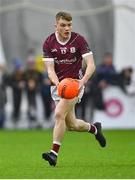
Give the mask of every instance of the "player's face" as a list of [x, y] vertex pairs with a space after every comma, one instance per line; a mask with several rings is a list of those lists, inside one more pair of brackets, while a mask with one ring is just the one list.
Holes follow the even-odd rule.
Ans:
[[56, 31], [58, 32], [58, 36], [61, 41], [66, 41], [70, 36], [72, 29], [72, 21], [68, 21], [63, 19], [59, 19], [56, 23]]

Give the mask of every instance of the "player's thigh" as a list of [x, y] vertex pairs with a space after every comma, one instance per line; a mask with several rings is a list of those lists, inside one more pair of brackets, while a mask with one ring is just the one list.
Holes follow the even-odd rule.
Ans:
[[76, 99], [76, 98], [70, 100], [64, 99], [62, 98], [57, 104], [55, 110], [55, 114], [64, 114], [66, 116], [68, 113], [69, 112], [71, 111], [75, 104], [77, 100]]

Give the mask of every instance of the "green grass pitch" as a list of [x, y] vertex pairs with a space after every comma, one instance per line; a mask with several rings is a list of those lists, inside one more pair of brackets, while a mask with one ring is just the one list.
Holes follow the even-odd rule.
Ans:
[[117, 178], [135, 178], [135, 130], [105, 130], [104, 133], [107, 139], [107, 148], [101, 148], [95, 140], [94, 136], [88, 133], [66, 132], [62, 146], [59, 155], [58, 162], [56, 167], [51, 167], [46, 161], [42, 160], [41, 156], [42, 152], [47, 151], [51, 148], [52, 135], [52, 131], [50, 130], [0, 130], [0, 178], [5, 179], [11, 178], [24, 179], [58, 179], [72, 179], [76, 178], [79, 179], [102, 178], [104, 179], [109, 178], [113, 179]]

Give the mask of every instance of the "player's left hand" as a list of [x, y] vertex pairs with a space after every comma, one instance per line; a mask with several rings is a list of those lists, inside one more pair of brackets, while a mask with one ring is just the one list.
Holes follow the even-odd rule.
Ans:
[[79, 89], [80, 89], [84, 86], [84, 82], [82, 80], [78, 80], [79, 82]]

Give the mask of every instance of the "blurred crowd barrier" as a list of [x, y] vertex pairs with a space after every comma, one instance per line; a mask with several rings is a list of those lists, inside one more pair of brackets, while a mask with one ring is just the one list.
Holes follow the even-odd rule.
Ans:
[[[109, 87], [103, 91], [104, 102], [106, 107], [104, 111], [95, 110], [94, 117], [95, 120], [98, 121], [102, 122], [103, 127], [107, 129], [126, 129], [131, 128], [135, 129], [135, 93], [130, 93], [132, 94], [128, 95], [123, 92], [117, 87], [112, 86], [110, 87]], [[132, 92], [133, 91], [129, 89], [129, 91], [130, 91]]]
[[[132, 94], [128, 95], [123, 92], [122, 92], [120, 88], [115, 86], [110, 86], [103, 90], [103, 103], [105, 104], [105, 108], [104, 110], [100, 110], [96, 108], [93, 109], [92, 105], [91, 104], [91, 97], [87, 97], [87, 103], [85, 109], [84, 117], [87, 122], [93, 122], [97, 121], [102, 122], [103, 127], [106, 129], [122, 129], [135, 128], [135, 113], [134, 109], [135, 105], [135, 93], [130, 93]], [[5, 111], [6, 117], [4, 127], [9, 129], [16, 128], [20, 129], [37, 128], [52, 128], [54, 125], [54, 119], [53, 108], [55, 107], [52, 107], [52, 112], [50, 117], [48, 120], [44, 115], [44, 111], [42, 97], [38, 94], [36, 95], [37, 107], [36, 111], [32, 114], [34, 115], [35, 112], [37, 118], [30, 121], [29, 119], [28, 112], [28, 106], [27, 97], [25, 93], [23, 93], [22, 97], [22, 101], [20, 109], [20, 113], [18, 121], [15, 122], [12, 116], [13, 108], [12, 103], [13, 105], [13, 99], [12, 95], [11, 88], [7, 88], [7, 102], [5, 107]], [[77, 111], [78, 109], [77, 115], [78, 117], [82, 117], [83, 118], [81, 114], [82, 108], [77, 107]], [[91, 110], [92, 112], [93, 110], [92, 115], [91, 114]], [[53, 103], [52, 106], [54, 106]], [[78, 105], [81, 106], [81, 104]]]
[[20, 129], [38, 128], [46, 128], [44, 129], [52, 128], [54, 124], [53, 111], [54, 105], [52, 101], [52, 110], [49, 116], [50, 117], [46, 117], [44, 113], [44, 106], [42, 98], [40, 94], [38, 92], [36, 95], [36, 100], [37, 108], [32, 111], [31, 109], [31, 116], [33, 116], [33, 118], [30, 117], [28, 113], [29, 107], [27, 96], [25, 92], [23, 92], [22, 96], [22, 100], [20, 108], [18, 120], [13, 117], [14, 106], [13, 108], [13, 101], [12, 90], [9, 86], [6, 91], [7, 91], [7, 102], [5, 106], [5, 113], [6, 117], [5, 119], [4, 128], [13, 129], [15, 128]]

